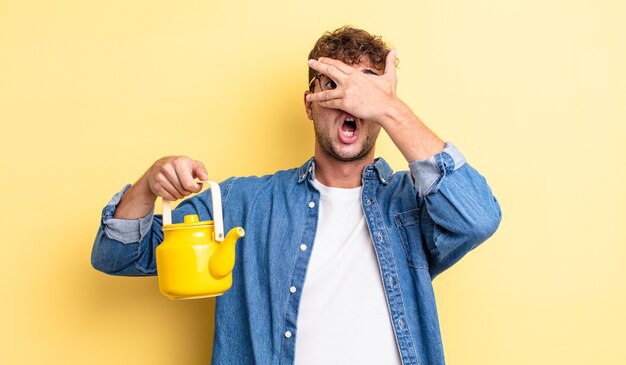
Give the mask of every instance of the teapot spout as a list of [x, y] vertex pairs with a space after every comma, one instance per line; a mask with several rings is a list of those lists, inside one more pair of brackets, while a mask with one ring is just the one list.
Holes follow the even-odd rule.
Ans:
[[244, 229], [240, 227], [235, 227], [229, 231], [224, 240], [213, 254], [209, 261], [209, 271], [214, 278], [222, 278], [228, 275], [233, 270], [235, 262], [235, 245], [237, 240], [245, 235]]

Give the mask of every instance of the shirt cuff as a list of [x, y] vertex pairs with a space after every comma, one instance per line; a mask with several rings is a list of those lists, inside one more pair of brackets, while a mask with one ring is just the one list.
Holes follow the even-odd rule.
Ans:
[[144, 217], [137, 219], [123, 219], [113, 218], [114, 213], [124, 193], [130, 188], [131, 184], [127, 184], [122, 190], [115, 194], [103, 210], [102, 215], [102, 222], [104, 226], [104, 232], [108, 238], [118, 241], [125, 244], [140, 242], [148, 232], [151, 227], [154, 212], [153, 210]]
[[437, 192], [440, 185], [446, 175], [458, 169], [466, 163], [465, 158], [455, 146], [450, 142], [446, 142], [443, 151], [425, 160], [419, 160], [411, 162], [409, 166], [412, 181], [415, 188], [417, 189], [419, 196], [425, 196], [429, 194]]

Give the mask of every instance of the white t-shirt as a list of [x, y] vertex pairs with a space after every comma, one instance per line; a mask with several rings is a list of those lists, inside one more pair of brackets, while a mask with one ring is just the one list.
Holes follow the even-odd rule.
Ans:
[[361, 188], [346, 189], [326, 187], [314, 179], [313, 185], [320, 191], [319, 214], [318, 226], [304, 285], [298, 314], [295, 361], [296, 365], [325, 364], [401, 364], [386, 301], [378, 263], [360, 202]]

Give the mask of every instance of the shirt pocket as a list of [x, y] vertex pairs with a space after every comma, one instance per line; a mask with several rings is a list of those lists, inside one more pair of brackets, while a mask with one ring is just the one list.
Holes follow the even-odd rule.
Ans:
[[429, 268], [423, 243], [422, 236], [419, 224], [420, 218], [420, 208], [396, 214], [395, 219], [396, 226], [399, 232], [400, 240], [405, 251], [408, 262], [409, 265], [415, 268], [422, 269], [427, 269]]

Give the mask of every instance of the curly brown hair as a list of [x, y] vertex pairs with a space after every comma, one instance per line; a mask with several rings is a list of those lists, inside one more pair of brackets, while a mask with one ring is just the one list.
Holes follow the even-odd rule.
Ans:
[[[308, 59], [317, 59], [321, 57], [327, 57], [339, 60], [350, 65], [357, 64], [364, 55], [367, 56], [371, 64], [378, 70], [384, 71], [386, 57], [390, 49], [380, 36], [373, 35], [365, 31], [348, 25], [337, 29], [332, 32], [326, 32], [318, 40], [309, 54]], [[308, 82], [319, 73], [309, 67]]]

